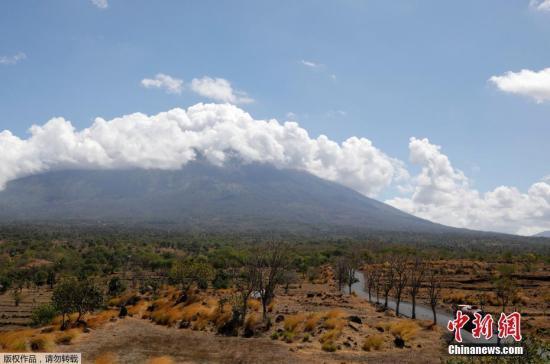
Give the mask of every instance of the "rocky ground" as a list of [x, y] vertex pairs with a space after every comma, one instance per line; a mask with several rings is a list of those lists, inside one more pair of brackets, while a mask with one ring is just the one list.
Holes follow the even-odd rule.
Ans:
[[[190, 328], [180, 329], [178, 324], [168, 326], [156, 324], [136, 313], [131, 317], [113, 320], [87, 333], [81, 334], [69, 345], [60, 345], [55, 349], [72, 352], [82, 352], [86, 362], [144, 363], [156, 357], [167, 356], [177, 363], [205, 362], [228, 363], [318, 363], [340, 363], [363, 362], [392, 363], [416, 363], [420, 357], [426, 363], [439, 363], [443, 350], [442, 333], [439, 328], [434, 328], [427, 322], [411, 323], [411, 320], [394, 317], [391, 313], [377, 312], [373, 306], [360, 298], [341, 294], [333, 287], [326, 284], [308, 284], [291, 288], [288, 293], [280, 292], [271, 313], [273, 325], [267, 332], [254, 332], [251, 338], [222, 336], [207, 327], [199, 328], [192, 324]], [[315, 320], [319, 322], [308, 329], [308, 323]], [[251, 308], [253, 316], [259, 317], [260, 313]], [[364, 342], [371, 340], [367, 351]], [[325, 347], [323, 343], [330, 342], [331, 346]]]

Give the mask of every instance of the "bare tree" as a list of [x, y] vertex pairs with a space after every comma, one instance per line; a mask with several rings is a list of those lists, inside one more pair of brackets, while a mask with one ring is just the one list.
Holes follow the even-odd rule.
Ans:
[[257, 289], [260, 278], [259, 270], [258, 269], [251, 259], [246, 259], [240, 263], [242, 263], [242, 268], [234, 268], [230, 270], [230, 275], [233, 281], [233, 285], [238, 297], [238, 301], [240, 301], [240, 306], [233, 315], [238, 317], [237, 321], [240, 327], [244, 324], [247, 312], [248, 304], [248, 300], [253, 292]]
[[391, 256], [384, 264], [382, 288], [384, 295], [384, 308], [386, 309], [388, 306], [388, 299], [389, 293], [395, 285], [395, 268], [396, 260], [394, 256]]
[[371, 303], [371, 295], [375, 285], [375, 271], [373, 267], [372, 266], [368, 266], [366, 270], [364, 271], [365, 283], [365, 287], [363, 287], [367, 290], [369, 303], [370, 301]]
[[400, 304], [403, 292], [408, 282], [408, 276], [407, 272], [408, 258], [403, 255], [396, 255], [395, 258], [394, 271], [395, 269], [395, 282], [394, 287], [395, 285], [396, 307], [396, 316], [399, 316], [399, 312]]
[[339, 257], [336, 261], [333, 268], [334, 268], [334, 277], [338, 286], [338, 291], [342, 291], [342, 286], [343, 288], [344, 283], [346, 283], [347, 273], [347, 263], [345, 258], [343, 257]]
[[279, 242], [268, 242], [257, 257], [256, 264], [259, 274], [258, 287], [258, 291], [261, 298], [263, 313], [263, 318], [265, 322], [267, 319], [267, 309], [269, 305], [273, 300], [276, 287], [282, 282], [283, 274], [289, 263], [288, 252], [288, 247], [286, 244]]
[[350, 257], [345, 260], [346, 263], [345, 266], [346, 277], [345, 278], [346, 283], [348, 286], [348, 291], [350, 295], [352, 292], [352, 285], [358, 281], [355, 275], [357, 270], [360, 266], [360, 262], [359, 258], [354, 257]]
[[381, 302], [379, 301], [380, 295], [381, 281], [382, 273], [380, 269], [375, 268], [373, 271], [372, 276], [373, 286], [376, 296], [376, 303], [378, 304]]
[[417, 256], [414, 261], [409, 271], [410, 282], [409, 291], [411, 297], [412, 305], [412, 319], [416, 319], [416, 298], [421, 287], [423, 282], [426, 268], [425, 264], [421, 258]]
[[433, 266], [428, 270], [427, 279], [427, 283], [428, 295], [429, 303], [431, 307], [433, 315], [433, 325], [437, 324], [436, 307], [441, 295], [441, 277]]

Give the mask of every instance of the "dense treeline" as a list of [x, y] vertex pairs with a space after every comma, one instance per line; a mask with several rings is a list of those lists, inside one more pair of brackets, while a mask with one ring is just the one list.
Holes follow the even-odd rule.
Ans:
[[338, 257], [352, 254], [366, 261], [394, 254], [412, 255], [432, 259], [469, 258], [479, 260], [510, 262], [530, 260], [549, 262], [548, 245], [531, 243], [523, 245], [519, 252], [516, 245], [497, 241], [479, 243], [471, 242], [451, 246], [444, 240], [440, 244], [415, 242], [401, 243], [379, 238], [359, 239], [316, 239], [274, 235], [229, 235], [169, 232], [150, 229], [129, 230], [110, 227], [76, 227], [43, 225], [15, 226], [0, 227], [0, 291], [31, 284], [38, 286], [47, 285], [53, 286], [62, 277], [75, 277], [82, 279], [97, 276], [106, 276], [126, 270], [154, 272], [166, 277], [176, 262], [183, 259], [198, 258], [205, 260], [215, 270], [225, 269], [249, 251], [263, 245], [268, 241], [285, 241], [292, 250], [291, 268], [304, 274]]

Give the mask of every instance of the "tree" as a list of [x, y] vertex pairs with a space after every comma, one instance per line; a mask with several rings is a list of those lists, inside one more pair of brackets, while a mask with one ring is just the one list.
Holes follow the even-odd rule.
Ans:
[[198, 288], [205, 289], [208, 287], [208, 282], [212, 280], [214, 276], [214, 270], [207, 262], [202, 259], [188, 259], [176, 262], [172, 267], [170, 274], [170, 278], [177, 284], [181, 285], [182, 292], [186, 295], [193, 284], [197, 284]]
[[359, 280], [355, 277], [356, 272], [360, 265], [360, 262], [358, 258], [350, 257], [345, 260], [345, 281], [348, 286], [348, 290], [350, 295], [352, 292], [352, 285]]
[[62, 315], [62, 322], [61, 329], [65, 329], [67, 324], [65, 320], [66, 316], [70, 315], [74, 310], [74, 301], [73, 296], [77, 286], [77, 281], [74, 279], [68, 279], [62, 281], [55, 286], [52, 297], [52, 303], [56, 311]]
[[368, 266], [366, 270], [364, 271], [365, 283], [365, 289], [367, 290], [369, 303], [370, 301], [371, 303], [371, 294], [374, 288], [375, 284], [375, 271], [373, 267], [372, 266]]
[[124, 292], [126, 288], [124, 282], [118, 277], [112, 277], [109, 282], [108, 285], [108, 295], [112, 296], [116, 296], [119, 295]]
[[54, 269], [49, 269], [47, 275], [47, 282], [45, 282], [49, 285], [50, 289], [53, 289], [56, 282], [56, 273]]
[[74, 309], [78, 314], [76, 322], [82, 322], [82, 317], [87, 313], [93, 311], [101, 306], [103, 302], [103, 296], [100, 290], [94, 285], [92, 281], [88, 280], [84, 280], [77, 283], [76, 289], [73, 295], [73, 299]]
[[511, 266], [505, 265], [497, 267], [499, 274], [493, 281], [495, 292], [497, 299], [502, 307], [502, 312], [505, 312], [506, 307], [510, 301], [514, 300], [517, 291], [515, 283], [512, 276], [514, 272], [514, 268]]
[[336, 261], [334, 265], [334, 277], [337, 283], [338, 289], [338, 291], [342, 291], [343, 286], [346, 281], [347, 275], [347, 263], [345, 258], [343, 257], [339, 257]]
[[408, 282], [408, 273], [407, 269], [408, 261], [407, 257], [403, 255], [399, 255], [395, 257], [394, 272], [395, 270], [395, 285], [396, 307], [396, 316], [399, 316], [399, 310], [402, 294]]
[[425, 264], [421, 258], [417, 256], [414, 260], [414, 262], [411, 267], [409, 271], [410, 283], [409, 292], [411, 297], [412, 305], [412, 319], [416, 319], [416, 298], [421, 287], [424, 279], [425, 270], [426, 268]]
[[289, 270], [284, 271], [282, 274], [281, 280], [281, 284], [284, 285], [285, 294], [288, 294], [290, 284], [294, 284], [299, 282], [299, 278], [297, 272], [289, 269]]
[[378, 269], [374, 269], [372, 275], [373, 286], [376, 296], [376, 303], [379, 304], [380, 293], [381, 283], [382, 271]]
[[433, 325], [437, 324], [437, 320], [436, 307], [441, 295], [441, 277], [433, 266], [428, 270], [427, 279], [427, 286], [429, 303], [432, 310], [433, 316]]
[[61, 282], [55, 287], [52, 298], [52, 303], [57, 312], [62, 313], [62, 323], [61, 328], [65, 329], [70, 321], [65, 321], [65, 317], [75, 312], [78, 313], [77, 322], [82, 322], [82, 317], [88, 312], [90, 312], [100, 307], [103, 301], [103, 297], [101, 291], [89, 280], [78, 281], [73, 278], [71, 279], [67, 279]]
[[247, 312], [248, 304], [248, 300], [251, 294], [256, 290], [259, 285], [259, 281], [261, 278], [258, 268], [253, 259], [249, 257], [241, 260], [242, 267], [238, 268], [234, 268], [230, 270], [234, 288], [237, 293], [237, 305], [234, 309], [234, 317], [236, 317], [240, 327], [244, 324]]
[[384, 295], [384, 308], [386, 309], [388, 306], [388, 299], [389, 293], [394, 286], [395, 282], [395, 265], [396, 261], [394, 256], [392, 256], [384, 263], [383, 270], [384, 274], [383, 275], [382, 287]]
[[259, 273], [258, 286], [258, 291], [261, 298], [263, 320], [267, 321], [267, 307], [273, 300], [276, 287], [281, 283], [283, 274], [289, 263], [288, 248], [286, 244], [279, 242], [268, 242], [256, 257], [255, 262], [258, 275]]
[[502, 308], [502, 312], [504, 312], [509, 302], [513, 300], [516, 292], [516, 286], [514, 282], [511, 277], [503, 276], [498, 278], [494, 282], [494, 287], [496, 296], [498, 301]]

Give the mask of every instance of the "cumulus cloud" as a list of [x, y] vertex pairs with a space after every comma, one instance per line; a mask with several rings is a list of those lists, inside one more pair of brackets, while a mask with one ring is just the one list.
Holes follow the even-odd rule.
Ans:
[[63, 118], [54, 118], [42, 125], [31, 126], [26, 140], [14, 135], [9, 131], [0, 132], [0, 189], [14, 179], [51, 170], [72, 169], [121, 169], [134, 168], [175, 170], [200, 157], [216, 165], [222, 165], [236, 157], [244, 163], [268, 163], [278, 167], [303, 170], [322, 178], [343, 184], [373, 198], [389, 186], [396, 186], [401, 195], [385, 202], [410, 213], [437, 222], [453, 226], [530, 235], [550, 228], [550, 176], [541, 179], [524, 192], [510, 186], [501, 186], [482, 194], [474, 188], [470, 179], [461, 171], [455, 168], [439, 146], [426, 139], [411, 138], [409, 144], [410, 162], [421, 167], [420, 172], [411, 178], [403, 162], [387, 155], [366, 138], [351, 137], [339, 144], [325, 136], [312, 137], [296, 121], [257, 120], [235, 105], [199, 103], [186, 109], [177, 108], [151, 116], [137, 113], [108, 120], [98, 117], [88, 129], [76, 130], [71, 123]]
[[550, 11], [550, 0], [531, 0], [530, 2], [530, 6], [535, 9], [537, 10], [544, 11]]
[[410, 158], [411, 162], [421, 166], [421, 172], [412, 178], [409, 185], [403, 187], [403, 191], [410, 193], [410, 197], [398, 197], [385, 201], [395, 207], [415, 215], [434, 221], [452, 226], [530, 235], [540, 231], [550, 229], [550, 182], [547, 178], [531, 185], [527, 192], [520, 192], [516, 187], [501, 186], [482, 194], [473, 188], [471, 182], [463, 172], [453, 167], [448, 157], [441, 152], [441, 147], [433, 144], [427, 139], [410, 138], [409, 146]]
[[269, 163], [282, 168], [292, 168], [306, 171], [323, 178], [341, 183], [369, 196], [374, 196], [394, 181], [405, 178], [407, 174], [401, 162], [388, 156], [374, 146], [369, 139], [352, 137], [339, 144], [323, 135], [313, 139], [297, 122], [280, 123], [276, 120], [255, 120], [249, 114], [237, 107], [229, 104], [204, 104], [200, 103], [185, 110], [179, 108], [151, 116], [138, 113], [109, 120], [97, 118], [91, 126], [78, 132], [70, 122], [62, 118], [55, 118], [40, 126], [36, 125], [30, 128], [30, 137], [22, 139], [7, 131], [0, 133], [0, 185], [4, 186], [9, 181], [23, 176], [51, 170], [77, 168], [110, 169], [138, 168], [157, 169], [178, 169], [200, 156], [217, 165], [222, 165], [229, 159], [237, 156], [245, 163]]
[[183, 80], [171, 77], [171, 76], [162, 73], [158, 73], [153, 79], [147, 78], [141, 80], [141, 85], [146, 88], [155, 88], [164, 89], [167, 93], [176, 94], [181, 94], [183, 87]]
[[541, 103], [545, 101], [550, 101], [550, 67], [537, 72], [525, 69], [518, 72], [508, 72], [501, 76], [492, 76], [489, 81], [493, 83], [501, 90], [509, 93], [516, 94], [533, 98], [537, 103]]
[[105, 9], [108, 8], [108, 0], [91, 0], [92, 4], [101, 9]]
[[194, 92], [204, 97], [217, 101], [235, 104], [242, 104], [251, 103], [255, 101], [248, 96], [244, 91], [234, 90], [231, 84], [228, 80], [221, 78], [213, 78], [206, 76], [205, 77], [193, 79], [190, 86]]
[[13, 65], [18, 63], [22, 60], [26, 59], [26, 54], [21, 52], [19, 52], [14, 55], [10, 56], [0, 56], [0, 64], [3, 65]]

